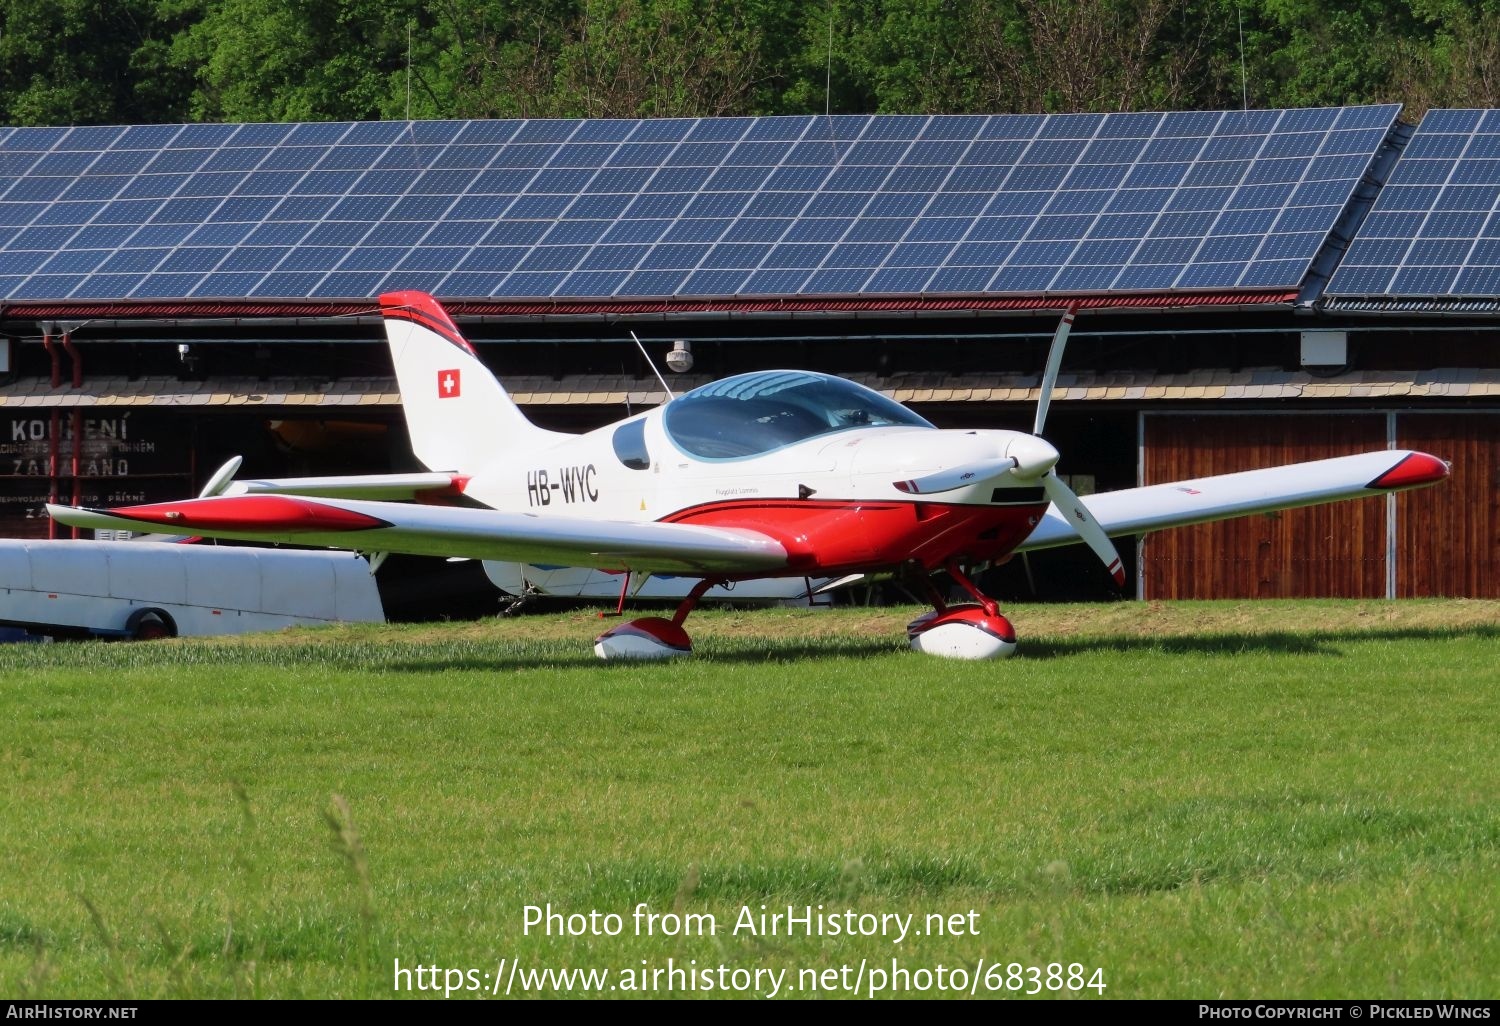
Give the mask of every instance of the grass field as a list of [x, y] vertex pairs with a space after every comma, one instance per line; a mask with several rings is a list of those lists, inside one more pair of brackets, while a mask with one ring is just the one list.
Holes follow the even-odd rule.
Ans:
[[[337, 628], [219, 641], [0, 647], [0, 997], [380, 997], [394, 994], [395, 964], [475, 971], [435, 981], [468, 986], [550, 967], [611, 970], [603, 989], [632, 983], [623, 970], [787, 970], [779, 994], [805, 997], [815, 971], [842, 969], [868, 994], [877, 969], [963, 970], [981, 995], [1014, 964], [1100, 967], [1107, 997], [1494, 997], [1500, 990], [1500, 602], [1277, 602], [1014, 607], [1023, 648], [1008, 662], [957, 665], [906, 651], [899, 627], [914, 611], [711, 612], [693, 616], [697, 656], [668, 665], [600, 665], [587, 646], [600, 622], [583, 613], [445, 626]], [[958, 915], [962, 931], [905, 936], [754, 936], [732, 930], [743, 908], [869, 914]], [[557, 936], [522, 928], [527, 905], [622, 915], [620, 936]], [[715, 916], [714, 936], [637, 936], [631, 912], [642, 902], [659, 914]]]

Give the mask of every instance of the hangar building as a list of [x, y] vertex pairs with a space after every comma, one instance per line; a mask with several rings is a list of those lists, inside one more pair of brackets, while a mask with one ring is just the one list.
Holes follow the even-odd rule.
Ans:
[[[411, 468], [374, 297], [385, 290], [422, 289], [439, 297], [532, 416], [547, 427], [588, 428], [665, 397], [630, 333], [658, 360], [677, 343], [692, 350], [694, 367], [671, 382], [683, 389], [731, 371], [787, 365], [838, 372], [889, 393], [943, 426], [1029, 426], [1048, 341], [1065, 309], [1078, 312], [1048, 430], [1077, 491], [1100, 490], [1392, 446], [1424, 448], [1454, 462], [1453, 479], [1434, 490], [1158, 534], [1123, 546], [1140, 597], [1500, 595], [1500, 361], [1491, 337], [1500, 309], [1500, 110], [1432, 110], [1413, 128], [1388, 107], [1110, 114], [146, 125], [0, 129], [0, 537], [56, 533], [39, 508], [47, 500], [103, 505], [174, 498], [194, 491], [224, 458], [241, 452], [250, 476]], [[1001, 595], [1100, 596], [1107, 583], [1095, 560], [1061, 550], [997, 572]]]

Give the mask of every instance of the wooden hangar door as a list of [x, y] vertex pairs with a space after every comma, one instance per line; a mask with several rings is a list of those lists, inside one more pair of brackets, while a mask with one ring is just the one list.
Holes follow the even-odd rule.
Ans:
[[[1387, 498], [1374, 498], [1292, 510], [1158, 532], [1144, 538], [1141, 557], [1141, 597], [1150, 599], [1326, 597], [1381, 598], [1387, 594]], [[1197, 414], [1147, 413], [1143, 415], [1142, 483], [1149, 485], [1387, 448], [1387, 416], [1381, 413], [1286, 414], [1257, 412]]]
[[1468, 412], [1460, 413], [1401, 413], [1395, 416], [1396, 446], [1427, 451], [1452, 463], [1451, 477], [1440, 486], [1397, 495], [1394, 500], [1397, 514], [1396, 549], [1397, 556], [1396, 593], [1397, 597], [1437, 597], [1500, 598], [1500, 412]]

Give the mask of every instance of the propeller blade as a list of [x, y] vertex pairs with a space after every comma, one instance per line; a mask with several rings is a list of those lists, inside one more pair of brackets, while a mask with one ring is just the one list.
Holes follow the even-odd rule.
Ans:
[[1102, 561], [1118, 587], [1124, 588], [1125, 578], [1121, 558], [1110, 539], [1076, 494], [1053, 472], [1042, 478], [1042, 484], [1049, 500], [1055, 504], [1074, 529]]
[[243, 457], [238, 455], [233, 457], [222, 466], [213, 474], [200, 493], [198, 498], [206, 498], [220, 495], [230, 486], [243, 461]]
[[1056, 330], [1050, 348], [1042, 380], [1032, 434], [1041, 436], [1045, 424], [1053, 390], [1058, 376], [1067, 339], [1077, 312], [1076, 304], [1067, 308]]
[[905, 493], [922, 495], [948, 491], [973, 484], [978, 481], [1012, 472], [1016, 464], [1013, 458], [1006, 456], [971, 463], [943, 470], [914, 479], [894, 482], [894, 487]]

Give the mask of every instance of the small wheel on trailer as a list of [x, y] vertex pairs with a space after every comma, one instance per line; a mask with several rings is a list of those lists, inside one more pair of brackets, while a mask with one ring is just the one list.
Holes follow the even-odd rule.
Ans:
[[129, 638], [133, 640], [152, 640], [175, 637], [176, 629], [171, 617], [163, 611], [155, 609], [139, 609], [132, 613], [125, 625]]

